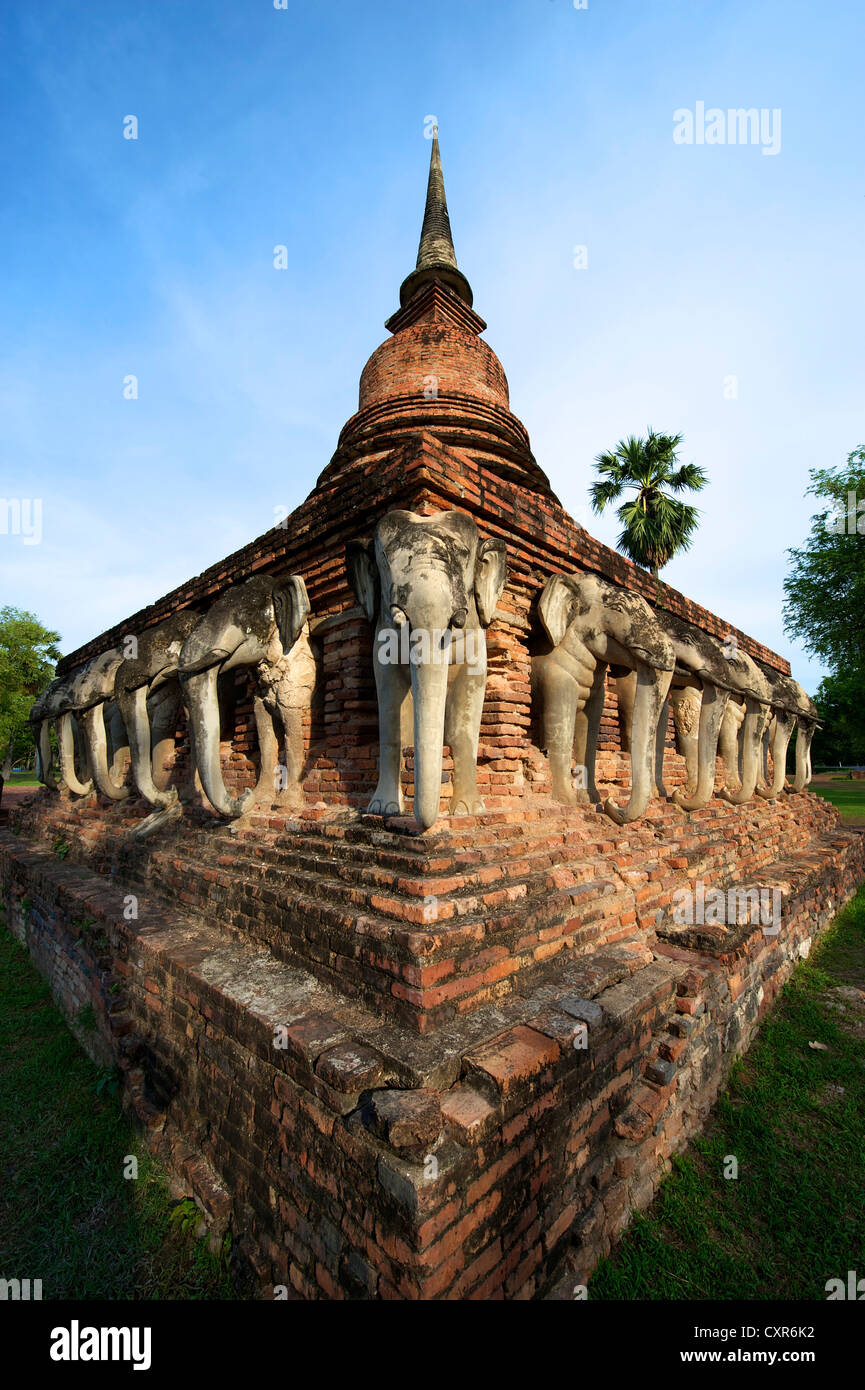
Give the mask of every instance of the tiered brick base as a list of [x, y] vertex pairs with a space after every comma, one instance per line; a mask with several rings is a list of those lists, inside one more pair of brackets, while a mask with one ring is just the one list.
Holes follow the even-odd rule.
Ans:
[[[10, 923], [50, 982], [69, 1020], [92, 1003], [98, 1031], [88, 1042], [123, 1068], [126, 1095], [180, 1186], [197, 1198], [218, 1237], [230, 1229], [239, 1261], [263, 1297], [277, 1287], [302, 1298], [526, 1298], [567, 1295], [652, 1193], [671, 1156], [698, 1127], [726, 1074], [800, 955], [865, 874], [865, 838], [843, 830], [828, 804], [809, 794], [735, 809], [718, 800], [692, 816], [656, 802], [646, 822], [619, 830], [595, 811], [503, 812], [451, 822], [420, 838], [394, 832], [348, 809], [287, 817], [262, 811], [240, 835], [206, 818], [152, 841], [131, 841], [128, 831], [145, 808], [77, 805], [44, 794], [0, 835], [3, 888]], [[759, 926], [678, 929], [669, 913], [673, 891], [696, 883], [781, 888], [784, 910], [780, 933], [767, 936]]]

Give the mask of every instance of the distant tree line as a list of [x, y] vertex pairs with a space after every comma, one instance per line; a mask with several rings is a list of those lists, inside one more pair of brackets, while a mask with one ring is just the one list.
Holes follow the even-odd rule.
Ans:
[[10, 606], [0, 607], [0, 794], [15, 765], [31, 765], [35, 757], [35, 745], [29, 721], [29, 712], [35, 697], [52, 678], [56, 662], [60, 659], [59, 634], [46, 629], [34, 614]]
[[819, 498], [821, 507], [812, 519], [810, 536], [800, 548], [789, 549], [790, 571], [785, 580], [785, 630], [830, 667], [830, 674], [824, 678], [814, 696], [823, 726], [815, 736], [811, 753], [815, 764], [838, 765], [865, 763], [865, 445], [850, 452], [845, 464], [832, 469], [812, 469], [808, 494]]

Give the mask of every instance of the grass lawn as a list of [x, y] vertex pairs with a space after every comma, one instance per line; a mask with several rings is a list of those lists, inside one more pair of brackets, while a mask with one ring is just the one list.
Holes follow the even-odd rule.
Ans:
[[30, 785], [35, 786], [39, 785], [35, 772], [24, 772], [22, 773], [13, 773], [8, 780], [7, 785], [12, 786]]
[[840, 810], [843, 821], [852, 824], [865, 825], [865, 779], [838, 778], [824, 782], [813, 782], [808, 789], [824, 797]]
[[[846, 1277], [849, 1269], [865, 1272], [865, 885], [824, 934], [808, 961], [800, 962], [749, 1053], [738, 1062], [703, 1134], [676, 1164], [648, 1212], [636, 1218], [612, 1257], [599, 1266], [589, 1286], [589, 1299], [826, 1299], [826, 1280]], [[725, 1157], [738, 1159], [738, 1178], [724, 1178]], [[824, 1042], [827, 1051], [810, 1049], [811, 1041]]]
[[[0, 917], [0, 1117], [3, 1123], [0, 1150], [0, 1277], [42, 1279], [42, 1299], [216, 1299], [233, 1297], [224, 1257], [215, 1256], [190, 1231], [197, 1218], [191, 1202], [172, 1203], [164, 1175], [136, 1137], [105, 1077], [81, 1050], [54, 1005], [48, 988]], [[127, 1154], [138, 1158], [138, 1177], [133, 1181], [122, 1176]]]

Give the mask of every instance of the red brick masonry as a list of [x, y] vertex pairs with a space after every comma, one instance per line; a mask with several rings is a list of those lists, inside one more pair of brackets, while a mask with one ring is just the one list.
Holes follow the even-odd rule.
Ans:
[[[452, 821], [420, 840], [384, 831], [350, 811], [255, 827], [237, 842], [228, 829], [196, 828], [151, 855], [130, 854], [108, 811], [92, 817], [94, 843], [75, 837], [73, 808], [29, 813], [31, 838], [0, 831], [3, 891], [12, 928], [29, 949], [70, 1021], [92, 1003], [98, 1033], [82, 1039], [100, 1059], [116, 1056], [151, 1145], [206, 1212], [216, 1238], [230, 1230], [241, 1265], [259, 1295], [316, 1298], [567, 1298], [628, 1221], [651, 1198], [672, 1154], [692, 1135], [796, 960], [865, 874], [865, 837], [840, 830], [835, 810], [807, 793], [737, 809], [716, 801], [692, 817], [665, 803], [648, 822], [616, 831], [596, 812]], [[669, 912], [674, 887], [698, 881], [780, 888], [784, 909], [780, 933], [767, 936], [760, 926], [679, 928]]]
[[[532, 456], [524, 427], [511, 413], [502, 365], [478, 335], [483, 322], [447, 287], [428, 283], [389, 321], [394, 334], [364, 368], [359, 404], [314, 492], [285, 523], [67, 658], [63, 670], [187, 606], [202, 609], [225, 587], [255, 572], [302, 574], [312, 603], [311, 640], [322, 673], [305, 733], [304, 806], [292, 816], [265, 806], [233, 828], [187, 796], [183, 817], [144, 842], [129, 835], [150, 809], [135, 797], [120, 803], [41, 792], [0, 830], [0, 872], [9, 922], [49, 981], [62, 1010], [91, 1053], [122, 1068], [125, 1099], [175, 1178], [176, 1191], [194, 1195], [218, 1240], [229, 1231], [239, 1276], [262, 1298], [569, 1298], [636, 1209], [647, 1205], [672, 1155], [694, 1132], [795, 962], [865, 874], [865, 837], [841, 830], [837, 812], [809, 792], [736, 808], [719, 799], [693, 815], [657, 799], [642, 822], [620, 828], [596, 810], [565, 810], [548, 797], [549, 772], [534, 735], [529, 678], [540, 590], [553, 572], [593, 569], [722, 639], [732, 634], [748, 653], [786, 674], [783, 659], [598, 543], [568, 517]], [[446, 756], [440, 822], [424, 836], [363, 814], [375, 784], [378, 749], [371, 632], [346, 582], [344, 547], [393, 507], [426, 512], [460, 507], [508, 546], [509, 580], [488, 636], [489, 671], [478, 758], [483, 815], [449, 818], [450, 764]], [[757, 924], [680, 928], [671, 915], [675, 891], [705, 886], [779, 889], [784, 913], [776, 934]], [[223, 768], [234, 791], [256, 779], [248, 674], [241, 673], [225, 715]], [[615, 792], [627, 779], [612, 690], [599, 741], [598, 780]], [[189, 753], [181, 724], [172, 778], [184, 787]], [[685, 770], [670, 744], [664, 782], [675, 787]], [[404, 784], [412, 796], [412, 757], [406, 750]], [[80, 1014], [91, 1004], [97, 1028], [88, 1032]]]

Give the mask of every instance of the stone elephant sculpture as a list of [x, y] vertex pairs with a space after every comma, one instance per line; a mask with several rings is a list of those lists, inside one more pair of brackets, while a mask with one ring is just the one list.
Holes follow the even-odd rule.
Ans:
[[428, 516], [398, 510], [387, 513], [378, 523], [373, 540], [350, 542], [345, 555], [349, 580], [368, 620], [375, 625], [374, 670], [378, 701], [380, 746], [378, 782], [368, 808], [371, 813], [389, 816], [403, 813], [404, 804], [400, 782], [403, 710], [410, 690], [412, 697], [414, 732], [414, 815], [422, 830], [433, 825], [439, 814], [444, 743], [449, 745], [453, 758], [452, 814], [470, 814], [484, 809], [477, 790], [476, 765], [479, 733], [486, 685], [486, 630], [507, 580], [506, 546], [502, 540], [481, 540], [474, 520], [465, 513], [453, 510]]
[[[723, 643], [665, 609], [654, 613], [672, 643], [677, 664], [668, 698], [673, 712], [677, 748], [686, 760], [687, 788], [672, 792], [671, 800], [690, 812], [704, 807], [713, 795], [719, 740], [724, 758], [726, 774], [724, 796], [736, 805], [753, 798], [760, 771], [760, 744], [770, 716], [771, 686], [756, 663], [735, 644]], [[627, 735], [634, 696], [632, 674], [617, 681], [620, 716]], [[659, 720], [655, 760], [655, 781], [660, 794], [667, 795], [663, 785], [663, 759], [667, 725], [666, 710]], [[730, 758], [730, 740], [738, 740], [741, 728], [742, 757]]]
[[[639, 819], [645, 812], [653, 789], [654, 755], [659, 720], [676, 666], [673, 646], [647, 603], [639, 596], [594, 574], [556, 574], [545, 583], [537, 609], [552, 650], [535, 654], [532, 659], [532, 688], [540, 707], [541, 743], [550, 760], [555, 799], [569, 805], [600, 801], [594, 774], [596, 747], [604, 700], [604, 688], [607, 666], [636, 673], [630, 740], [632, 780], [629, 802], [622, 808], [609, 798], [603, 808], [619, 824]], [[571, 771], [572, 761], [586, 768], [587, 790], [573, 789]]]
[[[30, 715], [38, 752], [38, 776], [49, 788], [56, 789], [61, 784], [76, 795], [87, 796], [93, 791], [94, 780], [101, 791], [114, 799], [121, 799], [130, 793], [123, 781], [127, 742], [122, 718], [113, 698], [114, 674], [122, 658], [120, 648], [113, 648], [98, 655], [74, 671], [52, 681], [34, 702]], [[52, 771], [50, 731], [52, 723], [57, 731], [62, 779], [59, 784]]]
[[[188, 712], [191, 753], [206, 796], [219, 814], [232, 818], [241, 815], [270, 790], [275, 794], [276, 762], [281, 738], [285, 751], [286, 782], [280, 798], [295, 805], [301, 799], [300, 782], [303, 752], [302, 710], [309, 705], [315, 680], [315, 664], [305, 627], [310, 605], [303, 579], [296, 574], [282, 579], [261, 575], [250, 578], [219, 596], [183, 643], [178, 662], [178, 675]], [[247, 665], [255, 669], [258, 686], [253, 702], [261, 758], [258, 784], [235, 798], [226, 789], [220, 762], [219, 674]]]
[[741, 732], [746, 712], [744, 704], [730, 700], [725, 711], [720, 731], [718, 751], [723, 761], [724, 773], [724, 786], [733, 791], [742, 782], [742, 765]]
[[[111, 800], [119, 801], [128, 797], [131, 791], [124, 779], [125, 768], [122, 763], [128, 749], [128, 741], [120, 713], [114, 701], [114, 681], [117, 670], [123, 660], [123, 648], [119, 645], [103, 652], [91, 659], [70, 685], [67, 697], [62, 701], [65, 717], [70, 712], [82, 720], [90, 773], [100, 792]], [[71, 786], [65, 763], [64, 779]], [[81, 791], [74, 785], [71, 790]]]
[[[763, 785], [757, 785], [757, 793], [767, 799], [776, 799], [785, 788], [793, 793], [801, 792], [811, 780], [810, 749], [818, 718], [817, 708], [802, 686], [792, 678], [765, 666], [760, 666], [772, 690], [772, 716], [764, 737]], [[786, 763], [789, 741], [796, 730], [796, 769], [792, 785], [786, 782]], [[768, 777], [768, 768], [765, 757], [770, 752], [772, 757], [773, 770], [771, 783]]]
[[52, 790], [58, 790], [61, 784], [53, 772], [53, 752], [51, 742], [51, 726], [57, 727], [59, 716], [59, 706], [62, 693], [68, 682], [68, 678], [55, 677], [38, 696], [30, 709], [29, 718], [36, 747], [36, 772], [38, 781]]
[[135, 654], [126, 657], [117, 668], [114, 685], [114, 695], [128, 734], [132, 777], [139, 793], [157, 812], [168, 811], [177, 807], [179, 800], [177, 789], [166, 786], [163, 770], [166, 756], [173, 747], [181, 694], [177, 671], [183, 644], [200, 622], [201, 615], [192, 610], [182, 610], [166, 620], [142, 632], [135, 642]]
[[[743, 782], [743, 743], [742, 732], [746, 714], [745, 704], [731, 699], [728, 703], [722, 722], [719, 739], [718, 752], [723, 761], [725, 790], [734, 793]], [[769, 784], [767, 760], [770, 740], [774, 733], [771, 706], [765, 724], [758, 759], [758, 776], [755, 790], [765, 792]]]
[[797, 716], [796, 733], [796, 763], [793, 781], [785, 786], [788, 793], [800, 793], [809, 785], [812, 779], [811, 748], [814, 733], [819, 725], [819, 711], [814, 703], [801, 686], [798, 687], [807, 703], [807, 712], [800, 711]]

